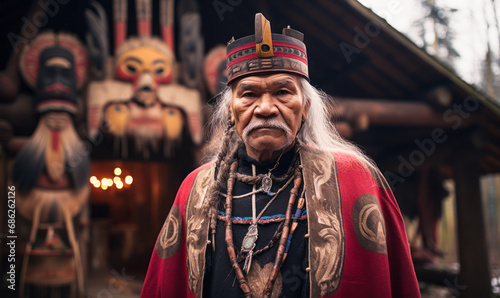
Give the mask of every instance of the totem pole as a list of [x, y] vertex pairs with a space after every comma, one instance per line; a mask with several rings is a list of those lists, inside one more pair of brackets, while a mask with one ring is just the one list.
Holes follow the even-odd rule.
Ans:
[[211, 50], [206, 56], [204, 60], [204, 64], [203, 73], [205, 81], [211, 96], [214, 96], [223, 90], [226, 86], [227, 81], [226, 60], [226, 46], [218, 45]]
[[78, 230], [85, 229], [87, 220], [85, 212], [89, 193], [88, 181], [90, 160], [74, 127], [73, 118], [78, 109], [77, 91], [82, 86], [87, 75], [88, 60], [85, 49], [76, 38], [69, 34], [48, 32], [38, 35], [23, 51], [20, 58], [20, 70], [28, 85], [35, 89], [36, 110], [39, 120], [35, 132], [17, 155], [13, 166], [12, 179], [17, 191], [16, 206], [18, 213], [31, 222], [31, 232], [25, 251], [21, 276], [20, 292], [22, 298], [25, 284], [41, 286], [67, 286], [76, 281], [79, 295], [82, 296], [84, 291], [83, 263], [79, 243]]
[[202, 135], [201, 126], [201, 97], [198, 90], [188, 88], [177, 83], [177, 76], [173, 34], [173, 0], [160, 0], [160, 18], [162, 38], [152, 36], [152, 7], [151, 0], [136, 0], [138, 37], [127, 38], [127, 0], [114, 0], [114, 9], [115, 55], [114, 59], [108, 59], [106, 16], [104, 11], [98, 3], [92, 3], [95, 9], [86, 11], [86, 16], [89, 27], [88, 42], [91, 61], [96, 65], [95, 80], [89, 84], [88, 101], [88, 121], [90, 136], [96, 138], [101, 132], [113, 135], [115, 152], [120, 151], [120, 157], [128, 157], [128, 140], [133, 140], [135, 151], [146, 159], [162, 147], [164, 157], [171, 157], [182, 142], [183, 132], [189, 130], [193, 143], [200, 144]]

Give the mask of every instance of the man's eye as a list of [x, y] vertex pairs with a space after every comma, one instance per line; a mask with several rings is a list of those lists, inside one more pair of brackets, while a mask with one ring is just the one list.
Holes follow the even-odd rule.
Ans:
[[255, 97], [256, 95], [255, 93], [251, 92], [246, 92], [244, 93], [243, 93], [242, 97]]
[[286, 90], [280, 90], [275, 93], [278, 95], [286, 95], [291, 93]]

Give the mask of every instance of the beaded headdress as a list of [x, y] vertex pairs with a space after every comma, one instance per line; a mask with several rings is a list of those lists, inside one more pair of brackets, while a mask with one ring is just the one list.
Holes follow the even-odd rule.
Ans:
[[306, 46], [303, 42], [304, 35], [299, 31], [289, 28], [284, 28], [281, 34], [272, 34], [270, 23], [260, 12], [255, 15], [255, 34], [234, 40], [234, 36], [229, 42], [227, 46], [227, 56], [226, 67], [229, 84], [236, 79], [247, 75], [274, 72], [287, 72], [300, 75], [309, 80]]

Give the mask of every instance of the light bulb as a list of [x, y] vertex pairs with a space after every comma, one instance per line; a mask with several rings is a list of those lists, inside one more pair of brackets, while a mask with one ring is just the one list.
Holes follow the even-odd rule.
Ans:
[[122, 171], [121, 168], [118, 167], [114, 169], [114, 174], [117, 176], [121, 175]]
[[116, 183], [116, 187], [119, 189], [122, 189], [123, 187], [123, 182], [119, 181]]

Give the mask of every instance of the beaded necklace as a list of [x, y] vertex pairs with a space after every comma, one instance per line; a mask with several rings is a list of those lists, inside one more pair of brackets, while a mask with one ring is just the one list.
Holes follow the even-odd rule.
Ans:
[[[263, 293], [262, 292], [263, 297], [270, 297], [282, 263], [284, 259], [287, 244], [287, 240], [292, 233], [290, 230], [292, 214], [292, 209], [299, 194], [297, 194], [302, 183], [301, 166], [295, 167], [293, 180], [294, 184], [292, 190], [291, 190], [284, 221], [283, 228], [281, 232], [279, 245], [272, 271]], [[235, 273], [237, 279], [245, 297], [251, 297], [252, 295], [250, 288], [241, 268], [239, 267], [234, 244], [232, 228], [232, 209], [233, 191], [235, 180], [237, 175], [238, 161], [231, 163], [229, 177], [227, 184], [226, 209], [225, 232], [225, 240], [231, 265]]]

